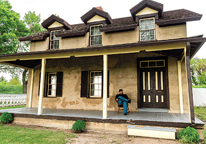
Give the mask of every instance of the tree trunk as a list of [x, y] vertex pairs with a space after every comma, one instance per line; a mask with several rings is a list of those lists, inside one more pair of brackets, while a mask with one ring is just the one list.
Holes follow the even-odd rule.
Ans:
[[28, 69], [24, 69], [23, 74], [22, 72], [22, 76], [23, 90], [23, 94], [26, 94], [27, 92], [27, 81], [25, 77], [26, 77], [26, 72], [27, 74]]

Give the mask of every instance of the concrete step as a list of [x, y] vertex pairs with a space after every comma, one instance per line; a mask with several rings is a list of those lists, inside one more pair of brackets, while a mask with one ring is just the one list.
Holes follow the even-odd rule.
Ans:
[[171, 139], [175, 139], [175, 137], [176, 129], [172, 128], [155, 127], [147, 126], [130, 125], [127, 126], [128, 131], [128, 135], [133, 136], [150, 137], [154, 138]]
[[139, 112], [157, 112], [164, 113], [168, 113], [169, 109], [155, 108], [138, 108]]

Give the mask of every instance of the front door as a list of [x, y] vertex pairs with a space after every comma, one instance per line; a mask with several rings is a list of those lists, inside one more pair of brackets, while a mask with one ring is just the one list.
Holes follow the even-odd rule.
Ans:
[[140, 68], [140, 79], [141, 77], [140, 84], [140, 104], [142, 108], [167, 108], [167, 104], [166, 87], [166, 82], [165, 78], [166, 76], [165, 71], [165, 67], [163, 67], [164, 65], [161, 67], [153, 67], [155, 66], [148, 68], [150, 67], [146, 68], [144, 67]]

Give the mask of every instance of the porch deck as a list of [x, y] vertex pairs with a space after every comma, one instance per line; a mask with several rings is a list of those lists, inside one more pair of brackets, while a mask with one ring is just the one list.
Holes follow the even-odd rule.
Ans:
[[[81, 119], [86, 121], [89, 122], [93, 122], [114, 123], [123, 123], [141, 125], [165, 126], [172, 127], [185, 127], [191, 125], [189, 121], [189, 115], [187, 114], [167, 113], [135, 112], [131, 112], [127, 115], [125, 116], [121, 111], [118, 115], [117, 111], [108, 111], [108, 118], [103, 120], [102, 115], [102, 111], [88, 110], [82, 110], [60, 109], [52, 109], [44, 108], [43, 110], [43, 114], [41, 115], [37, 115], [37, 108], [15, 108], [13, 109], [6, 109], [0, 110], [0, 114], [4, 112], [7, 112], [12, 113], [17, 117], [37, 118], [42, 119], [47, 119], [68, 120], [77, 120]], [[205, 124], [203, 122], [197, 118], [195, 118], [195, 126], [197, 127], [201, 127]]]

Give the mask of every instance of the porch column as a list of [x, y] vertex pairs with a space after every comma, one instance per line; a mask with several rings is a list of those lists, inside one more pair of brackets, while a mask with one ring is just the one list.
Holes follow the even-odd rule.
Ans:
[[179, 60], [178, 62], [177, 60], [178, 66], [178, 74], [179, 88], [179, 93], [180, 107], [180, 113], [183, 114], [184, 110], [183, 103], [183, 99], [182, 86], [182, 81], [181, 68], [181, 60]]
[[188, 102], [189, 106], [189, 117], [190, 115], [189, 119], [191, 123], [195, 123], [194, 107], [193, 99], [192, 86], [191, 76], [190, 63], [190, 44], [191, 43], [187, 42], [187, 45], [185, 53], [186, 53], [185, 59], [186, 63], [187, 80], [188, 84], [188, 90], [189, 98], [188, 96], [189, 104]]
[[42, 59], [41, 66], [41, 72], [40, 87], [40, 93], [39, 98], [38, 111], [38, 115], [41, 115], [42, 113], [42, 109], [43, 111], [42, 106], [43, 98], [44, 88], [45, 74], [46, 60], [47, 59]]
[[108, 75], [108, 56], [107, 55], [103, 55], [103, 119], [106, 119], [107, 117], [107, 81], [108, 77], [107, 79]]
[[30, 82], [30, 86], [29, 99], [29, 108], [33, 107], [32, 106], [32, 101], [33, 87], [33, 83], [34, 75], [33, 77], [34, 73], [34, 69], [31, 69], [31, 74], [30, 79], [31, 77]]

